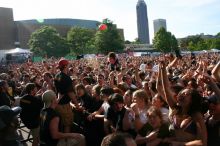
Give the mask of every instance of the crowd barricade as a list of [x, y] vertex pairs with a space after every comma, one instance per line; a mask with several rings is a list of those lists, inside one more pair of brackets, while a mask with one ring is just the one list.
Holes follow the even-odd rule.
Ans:
[[20, 118], [20, 114], [18, 117], [19, 122], [18, 133], [20, 137], [20, 142], [22, 143], [31, 142], [32, 143], [33, 142], [33, 138], [31, 134], [31, 130], [29, 129], [25, 126]]

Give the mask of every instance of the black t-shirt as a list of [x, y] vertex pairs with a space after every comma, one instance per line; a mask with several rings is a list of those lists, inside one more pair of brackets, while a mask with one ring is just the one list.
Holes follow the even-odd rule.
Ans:
[[80, 104], [82, 104], [80, 105], [86, 109], [84, 110], [86, 110], [91, 113], [92, 112], [94, 111], [92, 111], [93, 105], [93, 100], [91, 96], [86, 93], [84, 95], [78, 98], [79, 105]]
[[92, 96], [92, 104], [91, 109], [88, 110], [92, 112], [99, 110], [99, 109], [102, 105], [104, 101], [102, 100], [98, 100], [98, 101], [94, 98]]
[[73, 92], [74, 90], [72, 85], [72, 81], [70, 77], [64, 73], [62, 72], [58, 73], [55, 77], [55, 85], [57, 92], [62, 94], [64, 95], [59, 102], [60, 105], [68, 104], [71, 100], [71, 98], [66, 94], [69, 92]]
[[120, 71], [121, 66], [118, 60], [119, 59], [117, 59], [114, 64], [109, 63], [108, 65], [108, 69], [111, 71]]
[[[53, 109], [51, 108], [46, 108], [42, 110], [41, 113], [40, 118], [41, 116], [40, 125], [40, 142], [42, 146], [56, 146], [58, 142], [58, 139], [53, 139], [51, 135], [50, 128], [50, 123], [52, 119], [57, 117], [60, 118], [59, 114]], [[61, 123], [59, 123], [59, 131], [61, 128]]]
[[121, 131], [123, 131], [123, 120], [126, 110], [127, 109], [123, 107], [123, 109], [121, 111], [115, 112], [112, 107], [109, 107], [107, 113], [107, 119], [112, 122], [114, 128], [116, 128], [116, 130]]
[[10, 107], [11, 105], [10, 106], [10, 101], [9, 96], [5, 93], [1, 92], [0, 95], [0, 106], [6, 105]]
[[29, 95], [25, 95], [21, 98], [20, 102], [20, 106], [22, 109], [20, 116], [22, 121], [27, 128], [32, 129], [37, 128], [39, 126], [40, 118], [40, 114], [41, 110], [43, 107], [43, 103], [40, 97], [37, 97]]
[[220, 144], [220, 121], [216, 121], [215, 123], [215, 121], [211, 121], [209, 117], [206, 122], [206, 124], [208, 135], [208, 146], [219, 146]]

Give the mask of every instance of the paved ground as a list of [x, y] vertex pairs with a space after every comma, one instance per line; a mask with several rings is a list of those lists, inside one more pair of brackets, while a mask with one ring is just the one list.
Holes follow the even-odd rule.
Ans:
[[[23, 140], [27, 140], [28, 138], [29, 130], [25, 127], [17, 130], [18, 132], [19, 137], [20, 135], [21, 142]], [[29, 141], [24, 141], [26, 142], [22, 142], [22, 146], [30, 146], [33, 144]], [[29, 137], [32, 138], [32, 136]]]
[[18, 128], [17, 132], [19, 136], [21, 141], [25, 141], [21, 143], [23, 144], [20, 146], [31, 146], [32, 145], [31, 140], [29, 141], [28, 140], [29, 137], [31, 139], [32, 137], [32, 135], [29, 136], [30, 130], [29, 129], [25, 127], [23, 123], [21, 123], [19, 128]]

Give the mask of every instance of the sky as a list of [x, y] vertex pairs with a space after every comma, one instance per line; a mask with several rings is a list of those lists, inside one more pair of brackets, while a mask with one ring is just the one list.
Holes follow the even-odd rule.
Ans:
[[[123, 28], [124, 30], [125, 39], [132, 41], [137, 37], [137, 29], [136, 6], [138, 0], [0, 0], [0, 7], [8, 7], [13, 9], [14, 20], [36, 19], [51, 18], [65, 18], [82, 19], [102, 21], [103, 19], [108, 18], [116, 24], [118, 28]], [[161, 18], [167, 20], [167, 29], [178, 38], [185, 37], [189, 35], [199, 34], [201, 33], [214, 35], [220, 32], [220, 0], [145, 0], [147, 5], [148, 13], [149, 28], [150, 32], [150, 40], [152, 40], [154, 35], [153, 28], [153, 20]]]

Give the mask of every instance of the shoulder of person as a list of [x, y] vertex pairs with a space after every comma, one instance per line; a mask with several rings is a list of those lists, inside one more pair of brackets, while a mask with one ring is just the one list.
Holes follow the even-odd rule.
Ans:
[[28, 101], [29, 103], [32, 97], [30, 95], [26, 94], [25, 95], [21, 97], [20, 102], [27, 102]]
[[61, 74], [59, 73], [57, 74], [56, 74], [54, 79], [55, 81], [60, 80], [61, 76]]
[[192, 115], [192, 119], [196, 121], [204, 121], [202, 113], [198, 112], [197, 112]]

